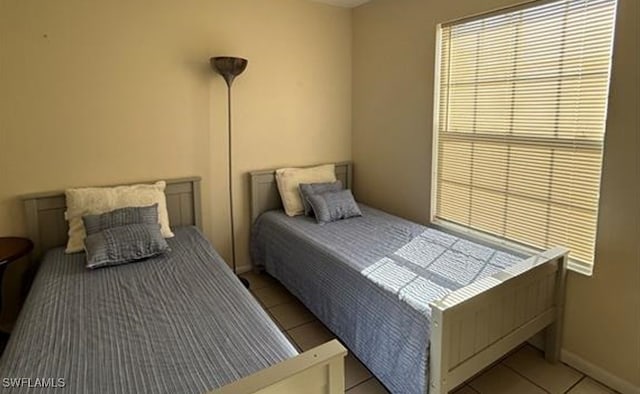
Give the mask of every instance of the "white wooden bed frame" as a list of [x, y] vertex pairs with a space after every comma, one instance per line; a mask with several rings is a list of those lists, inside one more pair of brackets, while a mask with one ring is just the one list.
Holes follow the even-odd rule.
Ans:
[[[429, 394], [447, 393], [469, 379], [542, 330], [545, 334], [545, 358], [554, 364], [560, 358], [566, 272], [568, 249], [556, 247], [531, 257], [506, 270], [462, 288], [431, 304], [432, 312], [430, 345]], [[253, 221], [264, 211], [282, 207], [275, 182], [275, 170], [251, 172], [251, 216]], [[346, 187], [352, 188], [352, 162], [336, 163], [336, 176]]]
[[[211, 392], [217, 394], [247, 394], [254, 393], [267, 394], [272, 393], [293, 394], [297, 393], [324, 394], [344, 394], [344, 361], [347, 351], [336, 339], [324, 344]], [[64, 217], [66, 206], [64, 192], [58, 191], [26, 195], [22, 197], [26, 215], [28, 236], [34, 243], [33, 257], [38, 260], [45, 251], [51, 248], [65, 245], [68, 237], [68, 225]], [[200, 177], [167, 180], [167, 186], [165, 191], [170, 222], [173, 226], [194, 225], [201, 228], [201, 210]]]

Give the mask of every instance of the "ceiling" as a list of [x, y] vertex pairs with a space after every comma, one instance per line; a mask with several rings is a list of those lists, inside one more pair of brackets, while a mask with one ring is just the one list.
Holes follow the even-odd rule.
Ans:
[[311, 0], [314, 1], [324, 3], [336, 6], [345, 7], [349, 8], [356, 7], [365, 3], [369, 2], [371, 0]]

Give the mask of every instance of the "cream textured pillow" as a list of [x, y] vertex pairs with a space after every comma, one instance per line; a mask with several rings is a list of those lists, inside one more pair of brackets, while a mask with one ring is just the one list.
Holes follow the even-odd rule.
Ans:
[[299, 190], [299, 183], [315, 183], [336, 182], [335, 164], [328, 164], [319, 166], [307, 168], [284, 168], [276, 170], [276, 180], [279, 192], [281, 197], [285, 212], [289, 216], [296, 216], [304, 213], [304, 208]]
[[127, 207], [140, 207], [158, 204], [158, 217], [162, 235], [167, 239], [174, 236], [170, 229], [165, 195], [164, 191], [166, 186], [165, 181], [160, 181], [153, 184], [143, 184], [128, 186], [121, 186], [105, 188], [81, 188], [69, 189], [65, 191], [67, 210], [65, 216], [69, 223], [68, 241], [65, 253], [72, 253], [84, 250], [84, 240], [86, 236], [82, 216], [100, 214]]

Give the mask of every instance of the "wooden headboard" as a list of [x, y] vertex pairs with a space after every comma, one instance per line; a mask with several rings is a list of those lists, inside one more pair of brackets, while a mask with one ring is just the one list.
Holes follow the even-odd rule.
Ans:
[[[282, 209], [282, 204], [275, 178], [275, 169], [268, 170], [256, 171], [250, 173], [251, 183], [251, 224], [255, 221], [260, 214], [266, 211], [276, 209]], [[342, 181], [345, 188], [352, 189], [352, 161], [335, 163], [336, 178]]]
[[[68, 237], [68, 224], [64, 216], [66, 209], [66, 201], [64, 192], [57, 191], [44, 193], [31, 194], [22, 197], [26, 214], [28, 236], [34, 243], [33, 256], [37, 262], [45, 251], [52, 248], [66, 245]], [[171, 226], [194, 225], [201, 228], [201, 212], [200, 177], [192, 177], [166, 180], [167, 186], [165, 190], [169, 218]], [[137, 182], [141, 183], [154, 183], [152, 182]]]

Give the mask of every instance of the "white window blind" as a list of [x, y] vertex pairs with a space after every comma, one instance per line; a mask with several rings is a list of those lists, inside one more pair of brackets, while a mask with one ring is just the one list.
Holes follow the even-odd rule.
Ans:
[[436, 223], [451, 223], [539, 249], [560, 245], [570, 248], [572, 261], [589, 266], [593, 261], [596, 231], [602, 157], [616, 4], [616, 0], [563, 0], [542, 2], [440, 26], [435, 148], [434, 219]]

